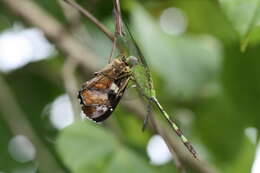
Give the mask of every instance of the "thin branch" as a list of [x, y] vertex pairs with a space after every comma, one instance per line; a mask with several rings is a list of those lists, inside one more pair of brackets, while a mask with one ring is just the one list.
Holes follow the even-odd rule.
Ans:
[[39, 167], [40, 172], [50, 172], [61, 173], [65, 172], [61, 167], [57, 161], [53, 156], [51, 152], [47, 149], [47, 147], [41, 140], [34, 132], [35, 131], [31, 125], [31, 124], [27, 119], [21, 108], [19, 106], [13, 94], [8, 85], [2, 77], [0, 74], [0, 91], [1, 89], [0, 96], [0, 108], [2, 117], [5, 121], [9, 127], [13, 135], [21, 135], [21, 134], [27, 137], [31, 140], [35, 147], [37, 151], [37, 158], [39, 162], [40, 162]]
[[[57, 21], [38, 6], [34, 2], [30, 0], [1, 0], [5, 4], [16, 14], [22, 18], [25, 22], [33, 26], [40, 28], [49, 39], [57, 46], [58, 50], [68, 56], [67, 57], [79, 61], [80, 65], [84, 67], [86, 74], [93, 73], [98, 68], [96, 61], [95, 56], [91, 53], [76, 40], [74, 39], [72, 35], [67, 32], [65, 27], [64, 27]], [[203, 173], [216, 173], [217, 171], [209, 165], [199, 161], [192, 158], [188, 152], [184, 151], [183, 146], [179, 144], [177, 136], [169, 135], [170, 137], [166, 139], [171, 143], [172, 148], [174, 148], [177, 154], [180, 158], [183, 163], [190, 165], [195, 171]], [[131, 103], [123, 104], [127, 109], [142, 118], [144, 118], [145, 114], [144, 106], [138, 102]], [[163, 132], [167, 134], [172, 134], [170, 130], [167, 126], [161, 126], [161, 122], [155, 117], [155, 122], [158, 127], [162, 127]], [[161, 132], [158, 132], [162, 137]]]
[[120, 6], [120, 1], [118, 0], [114, 0], [114, 7], [115, 23], [115, 34], [120, 35], [118, 36], [122, 36], [124, 35], [123, 32], [123, 25]]

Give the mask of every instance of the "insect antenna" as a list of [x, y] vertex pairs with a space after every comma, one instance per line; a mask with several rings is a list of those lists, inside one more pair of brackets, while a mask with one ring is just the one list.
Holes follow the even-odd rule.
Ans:
[[179, 127], [177, 125], [170, 117], [166, 111], [164, 109], [159, 102], [156, 97], [153, 97], [149, 100], [151, 100], [151, 102], [155, 103], [155, 104], [160, 111], [166, 119], [170, 125], [176, 133], [181, 139], [181, 140], [186, 147], [194, 157], [195, 158], [197, 158], [197, 155], [195, 150], [191, 144], [183, 134]]

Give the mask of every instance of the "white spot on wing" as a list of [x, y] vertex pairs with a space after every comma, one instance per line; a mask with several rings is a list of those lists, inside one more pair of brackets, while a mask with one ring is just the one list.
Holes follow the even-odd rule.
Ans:
[[96, 107], [96, 111], [94, 112], [92, 117], [90, 118], [96, 118], [103, 115], [108, 109], [109, 108], [105, 105], [100, 105]]
[[111, 85], [110, 89], [114, 91], [116, 94], [118, 92], [119, 88], [114, 82], [111, 84]]

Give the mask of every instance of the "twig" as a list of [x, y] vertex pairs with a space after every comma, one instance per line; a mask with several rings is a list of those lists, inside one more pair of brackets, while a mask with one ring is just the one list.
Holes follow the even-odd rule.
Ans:
[[21, 134], [29, 138], [32, 142], [36, 148], [37, 152], [37, 158], [40, 162], [39, 167], [40, 172], [48, 172], [63, 173], [64, 171], [53, 156], [51, 152], [48, 150], [46, 146], [41, 140], [34, 132], [35, 131], [31, 125], [26, 118], [26, 117], [16, 101], [8, 85], [0, 75], [0, 91], [1, 89], [0, 96], [0, 108], [2, 117], [8, 125], [13, 135], [17, 135]]
[[123, 36], [124, 35], [123, 30], [123, 25], [120, 6], [120, 1], [118, 0], [114, 0], [114, 7], [115, 23], [115, 34], [121, 36]]
[[[86, 74], [92, 73], [97, 70], [97, 65], [96, 60], [94, 55], [90, 53], [76, 40], [67, 32], [61, 24], [39, 7], [31, 0], [1, 0], [5, 4], [19, 16], [27, 23], [31, 25], [39, 28], [43, 31], [47, 38], [51, 39], [57, 47], [59, 51], [69, 56], [66, 57], [72, 58], [80, 62], [80, 65], [84, 67]], [[194, 160], [189, 154], [183, 150], [183, 146], [179, 145], [177, 137], [172, 137], [168, 139], [180, 158], [184, 163], [189, 165], [193, 168], [195, 172], [208, 173], [216, 173], [217, 171], [213, 168], [203, 162], [199, 162]], [[145, 114], [144, 106], [138, 102], [123, 104], [127, 109], [142, 118], [144, 118]], [[164, 125], [162, 129], [165, 133], [169, 133], [169, 128]], [[156, 119], [155, 122], [159, 127], [161, 125], [159, 120]], [[63, 33], [59, 32], [63, 30]]]

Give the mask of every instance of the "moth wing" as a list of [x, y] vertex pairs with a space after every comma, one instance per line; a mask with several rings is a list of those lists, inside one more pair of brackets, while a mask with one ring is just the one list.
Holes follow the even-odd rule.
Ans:
[[108, 93], [108, 95], [109, 101], [111, 106], [100, 116], [96, 118], [91, 119], [95, 121], [95, 122], [99, 122], [103, 121], [109, 117], [115, 109], [122, 97], [124, 93], [130, 78], [125, 79], [122, 83], [121, 81], [121, 85], [119, 85], [119, 89], [117, 93], [113, 91]]

